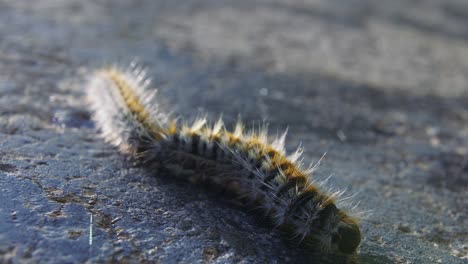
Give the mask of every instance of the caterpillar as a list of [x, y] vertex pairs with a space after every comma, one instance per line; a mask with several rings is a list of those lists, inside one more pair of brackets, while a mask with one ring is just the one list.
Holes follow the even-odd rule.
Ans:
[[[155, 99], [156, 90], [152, 89], [143, 69], [133, 64], [127, 68], [111, 66], [97, 70], [91, 76], [86, 86], [93, 117], [105, 140], [119, 148], [120, 152], [130, 156], [138, 163], [150, 169], [161, 166], [174, 172], [174, 176], [190, 182], [206, 185], [233, 194], [242, 203], [259, 210], [279, 229], [288, 237], [314, 252], [353, 254], [357, 249], [362, 239], [357, 219], [336, 206], [339, 192], [332, 193], [322, 190], [320, 184], [312, 180], [313, 166], [305, 167], [301, 158], [302, 148], [288, 156], [284, 148], [286, 132], [272, 141], [268, 139], [266, 129], [256, 129], [246, 130], [244, 124], [238, 120], [233, 131], [228, 131], [221, 118], [210, 126], [205, 117], [198, 118], [191, 124], [180, 118], [174, 118], [162, 111]], [[181, 173], [181, 171], [194, 171], [194, 173]]]

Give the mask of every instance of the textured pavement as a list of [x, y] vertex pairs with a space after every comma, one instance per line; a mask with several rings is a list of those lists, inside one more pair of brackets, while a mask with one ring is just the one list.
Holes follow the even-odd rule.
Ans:
[[203, 112], [213, 119], [222, 114], [229, 126], [240, 116], [249, 126], [268, 121], [271, 135], [288, 128], [287, 146], [290, 151], [301, 144], [305, 149], [305, 159], [315, 163], [327, 151], [315, 177], [323, 180], [332, 174], [329, 185], [353, 193], [363, 211], [371, 210], [361, 222], [364, 238], [357, 257], [361, 263], [467, 263], [468, 249], [468, 86], [468, 2], [461, 0], [382, 1], [358, 0], [224, 1], [212, 0], [179, 2], [142, 0], [136, 1], [0, 1], [0, 262], [60, 263], [71, 262], [242, 263], [324, 263], [332, 261], [326, 256], [308, 256], [285, 242], [256, 216], [205, 190], [172, 180], [170, 175], [156, 175], [131, 167], [115, 150], [98, 137], [88, 111], [83, 87], [90, 72], [107, 63], [127, 64], [135, 57], [146, 66], [165, 107], [190, 119]]

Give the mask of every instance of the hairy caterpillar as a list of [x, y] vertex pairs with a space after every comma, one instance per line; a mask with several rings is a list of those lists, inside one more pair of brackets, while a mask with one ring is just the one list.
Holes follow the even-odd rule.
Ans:
[[232, 132], [226, 129], [221, 119], [209, 126], [205, 118], [199, 118], [191, 124], [169, 116], [159, 110], [158, 104], [153, 101], [157, 90], [151, 89], [143, 71], [133, 65], [128, 69], [109, 67], [96, 71], [89, 81], [87, 89], [96, 122], [106, 140], [119, 148], [122, 153], [128, 154], [151, 169], [153, 163], [174, 170], [190, 170], [198, 173], [185, 174], [175, 173], [176, 176], [191, 182], [200, 183], [225, 190], [236, 195], [241, 202], [246, 202], [252, 207], [259, 208], [276, 226], [313, 251], [351, 254], [355, 252], [361, 241], [361, 235], [356, 219], [336, 207], [335, 202], [339, 193], [330, 194], [320, 189], [319, 185], [310, 180], [313, 168], [303, 168], [300, 148], [291, 155], [287, 156], [284, 149], [285, 133], [269, 144], [266, 130], [245, 131], [243, 123], [238, 122]]

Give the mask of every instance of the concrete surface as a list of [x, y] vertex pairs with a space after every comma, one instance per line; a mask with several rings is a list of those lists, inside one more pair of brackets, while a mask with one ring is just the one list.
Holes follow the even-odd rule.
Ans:
[[303, 144], [307, 160], [316, 161], [327, 151], [316, 177], [325, 178], [333, 174], [330, 185], [356, 193], [362, 210], [372, 210], [362, 222], [364, 237], [358, 256], [360, 263], [467, 263], [468, 118], [468, 2], [461, 0], [382, 1], [356, 0], [227, 1], [211, 0], [177, 2], [141, 0], [135, 1], [84, 1], [23, 1], [0, 1], [0, 257], [0, 262], [23, 263], [103, 262], [210, 263], [272, 263], [331, 262], [327, 257], [306, 257], [253, 215], [202, 189], [171, 180], [171, 175], [155, 175], [129, 166], [117, 152], [98, 138], [87, 108], [83, 88], [86, 77], [94, 68], [107, 63], [127, 63], [136, 56], [148, 68], [165, 106], [185, 116], [193, 117], [202, 111], [215, 118], [220, 112], [231, 126], [240, 114], [249, 125], [268, 121], [272, 134], [289, 127], [288, 149]]

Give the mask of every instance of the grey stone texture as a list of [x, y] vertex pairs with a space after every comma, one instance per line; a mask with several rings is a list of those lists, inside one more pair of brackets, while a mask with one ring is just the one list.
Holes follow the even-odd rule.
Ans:
[[96, 68], [107, 63], [127, 64], [135, 57], [145, 66], [159, 92], [164, 107], [191, 119], [202, 112], [214, 119], [222, 113], [229, 127], [240, 117], [253, 127], [267, 121], [272, 136], [289, 127], [287, 146], [291, 151], [300, 144], [304, 147], [306, 160], [316, 162], [327, 152], [315, 176], [319, 179], [330, 177], [330, 185], [354, 195], [366, 215], [362, 221], [363, 241], [355, 261], [363, 263], [467, 263], [468, 151], [468, 2], [461, 0], [380, 1], [360, 0], [308, 0], [272, 1], [262, 0], [138, 1], [21, 0], [0, 2], [0, 263], [143, 262], [160, 263], [334, 263], [326, 256], [310, 256], [288, 244], [257, 216], [208, 190], [173, 180], [171, 176], [135, 168], [98, 136], [88, 110], [84, 90], [87, 76]]

